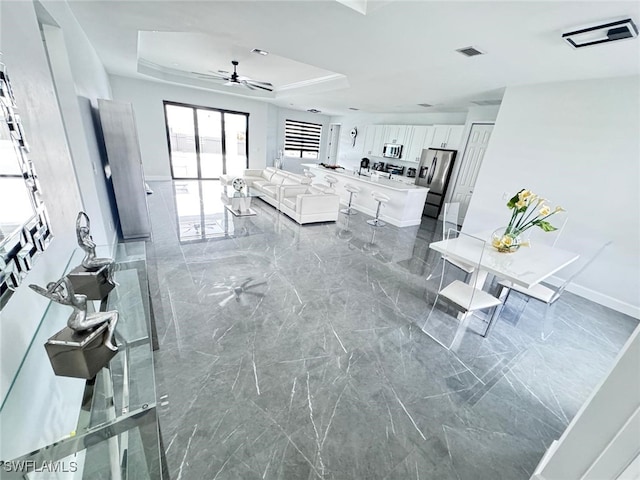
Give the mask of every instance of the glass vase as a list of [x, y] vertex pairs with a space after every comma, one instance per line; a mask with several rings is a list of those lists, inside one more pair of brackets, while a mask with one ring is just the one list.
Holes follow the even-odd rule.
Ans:
[[512, 253], [517, 251], [523, 243], [520, 231], [508, 226], [496, 229], [492, 234], [491, 241], [491, 245], [498, 251], [504, 253]]

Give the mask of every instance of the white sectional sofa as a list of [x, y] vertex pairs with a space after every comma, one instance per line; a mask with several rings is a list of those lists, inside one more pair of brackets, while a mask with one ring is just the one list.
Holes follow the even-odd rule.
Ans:
[[281, 188], [280, 201], [280, 210], [300, 224], [319, 222], [336, 221], [339, 215], [340, 197], [333, 192], [310, 185], [301, 185], [297, 186], [284, 186]]
[[[302, 175], [295, 174], [272, 167], [268, 167], [262, 170], [256, 169], [248, 169], [244, 171], [242, 177], [248, 185], [262, 194], [262, 199], [300, 224], [318, 222], [336, 221], [338, 217], [340, 197], [333, 191], [328, 189], [323, 189], [310, 185], [311, 179]], [[230, 184], [235, 177], [224, 175], [220, 179], [223, 185]]]

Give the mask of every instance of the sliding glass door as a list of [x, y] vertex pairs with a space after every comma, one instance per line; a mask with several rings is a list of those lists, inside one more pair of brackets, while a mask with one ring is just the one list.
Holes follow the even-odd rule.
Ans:
[[172, 175], [173, 179], [218, 179], [222, 174], [239, 175], [248, 165], [248, 113], [238, 112], [175, 103], [164, 101], [165, 116]]

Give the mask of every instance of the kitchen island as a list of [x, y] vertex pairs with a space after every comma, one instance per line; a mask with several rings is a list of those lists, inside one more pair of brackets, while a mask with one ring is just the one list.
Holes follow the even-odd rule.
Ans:
[[398, 227], [404, 227], [420, 225], [427, 194], [430, 189], [423, 187], [404, 183], [384, 178], [377, 179], [363, 176], [344, 170], [326, 168], [316, 164], [303, 164], [303, 166], [310, 169], [315, 175], [312, 184], [328, 184], [324, 178], [327, 175], [334, 176], [338, 181], [334, 186], [342, 204], [348, 205], [350, 193], [345, 189], [345, 185], [349, 183], [360, 188], [361, 192], [353, 197], [352, 207], [356, 210], [372, 216], [376, 214], [377, 202], [372, 198], [371, 191], [378, 191], [388, 196], [390, 200], [381, 208], [380, 219]]

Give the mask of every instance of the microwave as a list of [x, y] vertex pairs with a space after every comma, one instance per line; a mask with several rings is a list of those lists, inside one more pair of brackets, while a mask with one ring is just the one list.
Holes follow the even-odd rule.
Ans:
[[402, 152], [402, 145], [395, 144], [385, 143], [383, 147], [383, 152], [382, 156], [388, 158], [393, 158], [397, 159], [401, 158]]

